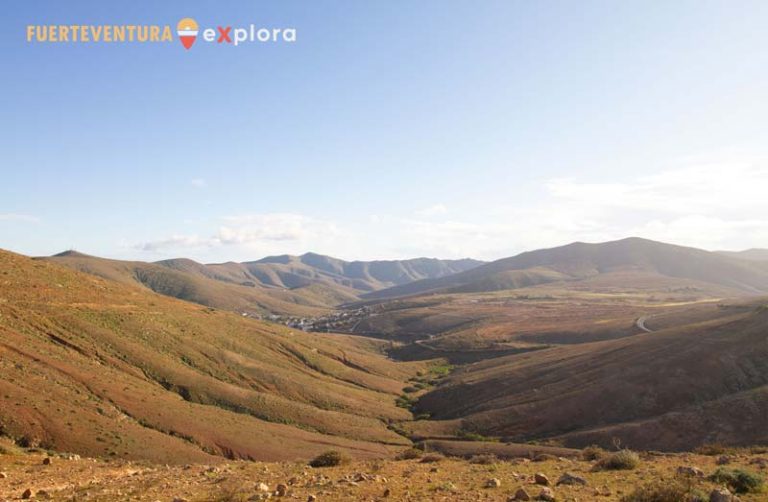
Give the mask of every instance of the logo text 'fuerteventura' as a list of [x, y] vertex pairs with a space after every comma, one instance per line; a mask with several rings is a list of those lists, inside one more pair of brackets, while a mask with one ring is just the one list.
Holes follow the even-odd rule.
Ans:
[[201, 28], [193, 18], [185, 18], [177, 23], [175, 32], [170, 25], [82, 25], [78, 24], [60, 25], [28, 25], [26, 33], [27, 42], [35, 43], [172, 43], [175, 35], [185, 49], [190, 50], [198, 39], [206, 43], [236, 46], [249, 43], [294, 43], [297, 38], [297, 30], [292, 27], [283, 28], [267, 27], [259, 27], [253, 23], [247, 26], [221, 26]]

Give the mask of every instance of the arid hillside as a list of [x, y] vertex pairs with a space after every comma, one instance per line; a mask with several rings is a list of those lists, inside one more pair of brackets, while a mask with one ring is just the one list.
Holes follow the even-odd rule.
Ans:
[[387, 428], [390, 422], [410, 419], [410, 413], [394, 404], [406, 381], [425, 365], [421, 363], [395, 363], [382, 356], [382, 343], [352, 336], [308, 334], [156, 294], [141, 286], [86, 274], [46, 261], [0, 251], [0, 432], [20, 444], [90, 455], [174, 463], [219, 461], [222, 457], [270, 460], [305, 459], [334, 446], [357, 457], [378, 457], [410, 442]]
[[608, 447], [615, 441], [632, 448], [687, 451], [709, 442], [739, 445], [768, 443], [768, 432], [763, 425], [768, 414], [768, 310], [764, 301], [745, 303], [698, 306], [688, 315], [684, 310], [651, 320], [650, 325], [664, 329], [608, 341], [566, 345], [515, 355], [491, 359], [458, 369], [444, 384], [419, 398], [418, 412], [431, 414], [433, 421], [413, 423], [415, 433], [426, 436], [469, 432], [516, 441], [552, 440], [568, 446], [583, 446], [595, 443]]

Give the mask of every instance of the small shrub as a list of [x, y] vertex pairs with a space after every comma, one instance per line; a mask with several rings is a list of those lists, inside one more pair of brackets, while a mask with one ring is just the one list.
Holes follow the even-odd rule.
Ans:
[[414, 393], [419, 391], [420, 389], [414, 386], [408, 386], [404, 388], [403, 387], [403, 392], [406, 393]]
[[740, 469], [728, 469], [720, 467], [709, 477], [712, 481], [726, 485], [734, 491], [741, 494], [750, 493], [757, 493], [762, 491], [765, 481], [761, 475]]
[[469, 463], [473, 464], [482, 465], [491, 465], [496, 464], [499, 460], [496, 455], [490, 454], [481, 454], [472, 456], [469, 460]]
[[541, 453], [536, 455], [532, 458], [532, 461], [537, 462], [543, 462], [557, 460], [558, 458], [557, 456], [545, 453]]
[[721, 444], [713, 443], [711, 444], [706, 444], [702, 445], [695, 449], [695, 453], [703, 455], [712, 456], [717, 456], [729, 453], [732, 453], [733, 449], [725, 446]]
[[708, 500], [707, 496], [695, 487], [691, 479], [684, 479], [677, 478], [670, 480], [659, 480], [636, 489], [631, 493], [621, 498], [621, 502], [704, 502]]
[[406, 394], [403, 394], [396, 399], [396, 406], [407, 409], [412, 409], [416, 403], [416, 399]]
[[395, 458], [397, 460], [411, 460], [421, 458], [423, 452], [415, 448], [411, 448], [403, 451], [398, 454]]
[[581, 455], [583, 460], [588, 461], [596, 461], [601, 459], [606, 455], [606, 451], [596, 445], [592, 445], [583, 449]]
[[624, 449], [605, 456], [596, 462], [593, 468], [595, 470], [631, 470], [636, 468], [640, 464], [640, 459], [638, 454], [628, 449]]
[[434, 463], [443, 461], [445, 458], [442, 454], [432, 453], [428, 454], [426, 454], [421, 458], [420, 463]]
[[335, 450], [331, 450], [321, 454], [312, 460], [309, 465], [313, 467], [330, 467], [342, 465], [349, 463], [350, 459], [343, 453]]

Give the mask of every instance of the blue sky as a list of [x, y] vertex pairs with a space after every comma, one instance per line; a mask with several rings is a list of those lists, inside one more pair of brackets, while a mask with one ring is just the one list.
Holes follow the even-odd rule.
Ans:
[[[768, 128], [768, 3], [760, 1], [423, 1], [361, 1], [122, 2], [14, 1], [7, 3], [0, 25], [3, 109], [0, 120], [0, 247], [39, 256], [71, 248], [101, 256], [149, 260], [185, 255], [205, 262], [254, 259], [270, 254], [316, 251], [348, 259], [395, 258], [418, 256], [498, 258], [529, 249], [580, 240], [597, 241], [636, 235], [712, 249], [768, 248]], [[200, 41], [188, 52], [175, 40], [170, 44], [38, 44], [25, 41], [27, 24], [170, 24], [184, 17], [194, 17], [203, 28], [221, 25], [297, 28], [296, 43], [222, 45]]]

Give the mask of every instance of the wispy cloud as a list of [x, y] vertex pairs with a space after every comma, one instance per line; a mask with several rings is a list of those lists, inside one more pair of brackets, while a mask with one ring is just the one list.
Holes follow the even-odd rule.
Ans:
[[205, 179], [199, 178], [195, 178], [191, 180], [191, 185], [197, 188], [203, 188], [207, 186], [207, 183]]
[[335, 222], [295, 213], [265, 213], [224, 217], [204, 238], [193, 235], [177, 235], [139, 245], [140, 250], [153, 251], [204, 248], [228, 260], [234, 254], [256, 256], [267, 254], [298, 253], [311, 250], [348, 258], [388, 258], [416, 256], [499, 258], [527, 250], [560, 245], [575, 241], [597, 242], [635, 236], [711, 249], [736, 249], [768, 246], [768, 198], [764, 193], [768, 184], [768, 161], [689, 162], [651, 173], [640, 173], [632, 179], [594, 181], [577, 177], [544, 180], [540, 195], [534, 204], [479, 205], [464, 212], [437, 203], [406, 216], [394, 214], [358, 215]]
[[35, 216], [25, 214], [9, 213], [0, 213], [0, 221], [18, 222], [35, 223], [40, 223], [41, 219]]
[[221, 223], [215, 233], [207, 237], [178, 234], [170, 237], [138, 244], [134, 247], [143, 251], [157, 252], [167, 250], [179, 250], [191, 248], [210, 248], [230, 246], [265, 250], [279, 247], [280, 243], [286, 246], [293, 244], [310, 247], [332, 240], [341, 233], [334, 223], [298, 214], [286, 213], [265, 213], [230, 216], [221, 219]]

